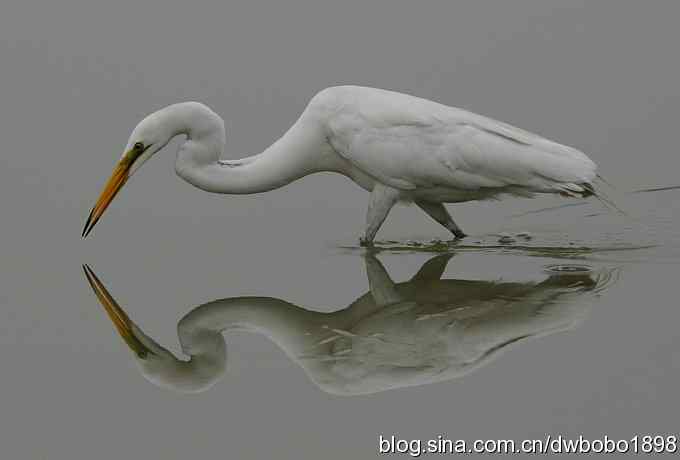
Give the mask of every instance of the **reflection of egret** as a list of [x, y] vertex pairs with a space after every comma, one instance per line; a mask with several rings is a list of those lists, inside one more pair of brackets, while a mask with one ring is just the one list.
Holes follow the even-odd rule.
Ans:
[[314, 312], [275, 298], [261, 297], [238, 297], [213, 301], [194, 308], [178, 322], [178, 333], [182, 351], [191, 358], [187, 361], [180, 360], [143, 333], [128, 317], [89, 268], [85, 267], [88, 279], [122, 337], [134, 352], [143, 376], [157, 385], [185, 392], [203, 391], [216, 382], [225, 370], [226, 346], [221, 332], [235, 329], [256, 331], [267, 336], [304, 369], [312, 381], [325, 391], [345, 395], [371, 393], [398, 387], [418, 385], [457, 378], [487, 363], [510, 345], [526, 339], [568, 329], [582, 320], [587, 313], [588, 299], [582, 298], [584, 294], [602, 288], [610, 272], [593, 277], [588, 273], [550, 276], [542, 282], [507, 282], [440, 279], [450, 255], [443, 255], [431, 258], [409, 282], [394, 284], [377, 258], [367, 254], [366, 263], [370, 291], [343, 310], [331, 313]]
[[568, 196], [587, 196], [595, 194], [591, 182], [596, 176], [596, 165], [582, 152], [486, 117], [412, 96], [373, 88], [343, 86], [323, 90], [312, 99], [298, 120], [281, 138], [260, 154], [236, 160], [220, 160], [225, 144], [225, 130], [223, 120], [205, 105], [193, 102], [171, 105], [147, 116], [133, 131], [121, 158], [90, 215], [83, 231], [83, 237], [91, 231], [119, 190], [136, 170], [177, 135], [186, 135], [187, 139], [178, 150], [176, 173], [197, 188], [210, 192], [228, 194], [250, 194], [273, 190], [312, 173], [326, 171], [343, 174], [371, 193], [363, 242], [370, 243], [392, 207], [399, 201], [415, 202], [421, 209], [459, 238], [465, 236], [442, 204], [496, 198], [502, 194], [530, 196], [534, 193], [557, 193]]

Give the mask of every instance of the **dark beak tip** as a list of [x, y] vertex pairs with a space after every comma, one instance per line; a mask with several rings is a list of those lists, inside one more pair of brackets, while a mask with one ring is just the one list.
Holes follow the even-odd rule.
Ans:
[[87, 237], [92, 227], [91, 225], [92, 221], [92, 217], [94, 212], [94, 208], [93, 208], [90, 213], [87, 219], [84, 227], [82, 231], [81, 236], [83, 239]]
[[89, 234], [90, 234], [94, 227], [97, 222], [96, 220], [94, 221], [89, 221], [89, 219], [85, 226], [81, 235], [82, 239], [83, 239], [87, 238]]

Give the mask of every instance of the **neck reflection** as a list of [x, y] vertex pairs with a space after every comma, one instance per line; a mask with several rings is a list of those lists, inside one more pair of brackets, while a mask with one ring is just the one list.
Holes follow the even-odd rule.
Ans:
[[586, 317], [595, 294], [607, 288], [615, 270], [604, 269], [597, 272], [555, 273], [538, 282], [507, 282], [488, 280], [441, 279], [452, 254], [436, 256], [427, 261], [408, 282], [394, 283], [380, 261], [373, 254], [366, 254], [365, 263], [370, 290], [344, 309], [329, 313], [317, 312], [272, 297], [236, 297], [217, 300], [198, 306], [185, 315], [178, 323], [178, 334], [183, 353], [189, 356], [188, 360], [179, 359], [148, 336], [132, 322], [94, 273], [86, 266], [88, 280], [121, 336], [132, 350], [144, 377], [156, 385], [183, 392], [201, 392], [212, 386], [225, 372], [227, 355], [223, 332], [236, 329], [254, 331], [267, 336], [301, 367], [315, 384], [328, 393], [343, 395], [368, 394], [401, 387], [420, 385], [458, 378], [490, 362], [510, 347], [533, 338], [571, 329]]

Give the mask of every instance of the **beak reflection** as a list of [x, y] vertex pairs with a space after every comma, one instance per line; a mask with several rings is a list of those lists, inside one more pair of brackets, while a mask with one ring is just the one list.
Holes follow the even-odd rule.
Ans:
[[125, 341], [128, 346], [139, 358], [144, 359], [149, 353], [153, 354], [152, 350], [148, 348], [145, 344], [141, 342], [134, 332], [135, 325], [111, 295], [103, 284], [94, 273], [88, 265], [83, 265], [83, 269], [86, 277], [89, 283], [121, 337]]

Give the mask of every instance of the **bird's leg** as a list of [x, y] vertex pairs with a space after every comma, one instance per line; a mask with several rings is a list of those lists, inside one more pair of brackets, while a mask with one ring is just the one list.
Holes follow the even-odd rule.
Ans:
[[377, 306], [381, 307], [402, 301], [402, 297], [398, 293], [395, 284], [382, 264], [373, 254], [369, 253], [365, 257], [366, 270], [370, 291]]
[[453, 253], [447, 253], [429, 259], [411, 279], [411, 282], [416, 281], [436, 281], [440, 280], [446, 268], [449, 261], [453, 256]]
[[455, 237], [457, 239], [463, 238], [467, 236], [457, 224], [453, 220], [445, 206], [441, 203], [425, 201], [416, 201], [416, 204], [424, 211], [436, 221], [449, 230]]
[[361, 246], [371, 246], [377, 232], [386, 218], [390, 210], [398, 200], [399, 191], [393, 188], [380, 184], [376, 184], [371, 192], [368, 209], [367, 216], [365, 234], [364, 238], [360, 239]]

